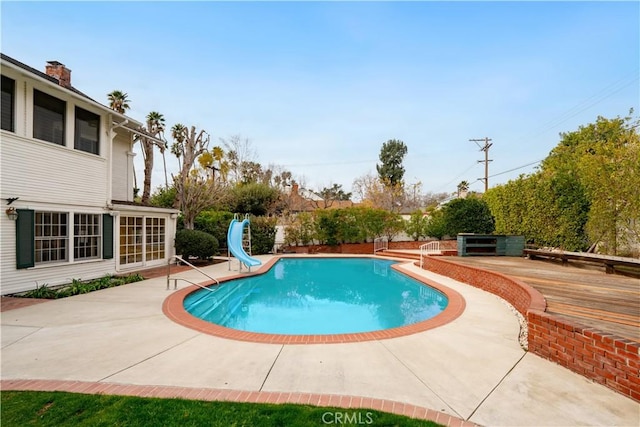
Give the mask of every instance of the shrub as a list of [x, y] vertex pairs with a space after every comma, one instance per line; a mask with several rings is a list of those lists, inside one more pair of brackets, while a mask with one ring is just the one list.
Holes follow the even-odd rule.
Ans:
[[202, 260], [204, 260], [218, 253], [218, 241], [212, 234], [197, 230], [189, 230], [186, 229], [176, 232], [175, 243], [176, 253], [181, 254], [183, 258], [196, 257]]
[[474, 233], [485, 234], [492, 233], [495, 228], [495, 221], [486, 202], [477, 198], [470, 197], [465, 199], [455, 199], [447, 203], [442, 209], [444, 218], [446, 235], [454, 236], [460, 233]]
[[36, 285], [36, 289], [26, 292], [22, 297], [31, 298], [36, 298], [51, 299], [56, 298], [57, 292], [56, 290], [49, 288], [47, 284], [44, 284], [40, 286]]
[[338, 235], [340, 224], [339, 217], [337, 211], [324, 209], [316, 211], [314, 219], [317, 238], [321, 244], [326, 244], [331, 246], [335, 246], [339, 244]]
[[271, 218], [267, 217], [252, 217], [250, 221], [251, 233], [251, 246], [253, 255], [266, 254], [271, 252], [275, 244], [275, 240], [277, 219], [275, 217]]
[[218, 211], [208, 210], [200, 213], [195, 219], [194, 224], [195, 230], [203, 231], [210, 234], [216, 238], [220, 248], [226, 250], [227, 244], [227, 234], [230, 223], [234, 216], [233, 213], [225, 211]]

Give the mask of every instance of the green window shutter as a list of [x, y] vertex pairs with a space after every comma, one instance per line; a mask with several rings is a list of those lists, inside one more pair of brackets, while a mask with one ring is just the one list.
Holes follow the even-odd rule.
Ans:
[[113, 249], [114, 247], [113, 224], [113, 217], [109, 214], [103, 214], [103, 254], [102, 259], [111, 259], [114, 257], [114, 253]]
[[35, 227], [34, 223], [35, 215], [35, 211], [27, 209], [17, 209], [18, 215], [16, 222], [16, 255], [17, 263], [16, 268], [19, 269], [34, 267], [35, 263]]

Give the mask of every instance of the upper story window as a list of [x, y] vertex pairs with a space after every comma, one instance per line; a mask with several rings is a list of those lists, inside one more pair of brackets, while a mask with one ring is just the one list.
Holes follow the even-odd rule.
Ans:
[[99, 155], [99, 130], [100, 116], [80, 108], [76, 106], [75, 111], [75, 149]]
[[3, 75], [1, 77], [1, 129], [13, 132], [15, 131], [14, 125], [15, 121], [15, 81]]
[[66, 102], [47, 94], [34, 89], [33, 133], [34, 138], [47, 141], [61, 145], [65, 145], [64, 137], [65, 133], [65, 118]]

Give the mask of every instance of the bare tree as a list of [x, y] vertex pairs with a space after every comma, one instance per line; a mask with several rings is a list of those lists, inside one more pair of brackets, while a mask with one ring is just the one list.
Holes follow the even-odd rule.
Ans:
[[229, 179], [233, 182], [243, 182], [245, 178], [243, 174], [243, 165], [245, 165], [249, 162], [255, 162], [257, 158], [257, 155], [251, 144], [251, 142], [248, 138], [244, 138], [238, 134], [225, 138], [220, 138], [220, 141], [225, 150], [229, 164]]
[[175, 141], [171, 148], [172, 153], [179, 159], [181, 166], [180, 170], [177, 176], [172, 176], [176, 186], [176, 199], [177, 207], [181, 209], [186, 216], [185, 211], [190, 209], [187, 191], [189, 187], [190, 177], [190, 173], [198, 156], [199, 156], [207, 151], [210, 140], [209, 134], [204, 130], [197, 131], [194, 125], [189, 128], [179, 123], [172, 127], [171, 132], [172, 137]]
[[185, 180], [175, 179], [176, 192], [181, 195], [182, 211], [185, 229], [194, 229], [194, 221], [198, 214], [209, 207], [222, 203], [224, 201], [226, 193], [224, 185], [218, 181], [213, 180], [201, 175], [196, 169], [188, 174]]

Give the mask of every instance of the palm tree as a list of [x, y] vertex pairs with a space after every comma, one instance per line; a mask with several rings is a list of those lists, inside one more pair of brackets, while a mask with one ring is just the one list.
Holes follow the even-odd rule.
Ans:
[[[460, 182], [457, 187], [458, 197], [466, 197], [466, 193], [468, 192], [470, 185], [468, 181], [464, 180]], [[464, 195], [464, 196], [461, 195], [465, 194]]]
[[160, 147], [161, 144], [156, 141], [162, 137], [165, 129], [165, 120], [163, 114], [153, 111], [146, 116], [146, 128], [142, 132], [156, 139], [147, 138], [143, 136], [139, 137], [140, 141], [145, 165], [144, 168], [144, 181], [142, 199], [142, 203], [147, 203], [150, 197], [151, 189], [151, 178], [154, 162], [154, 155], [153, 150], [156, 145]]
[[185, 138], [185, 134], [187, 131], [187, 127], [180, 123], [176, 123], [171, 129], [171, 136], [176, 142], [172, 145], [171, 150], [174, 155], [179, 159], [182, 155], [183, 149], [183, 145]]
[[128, 94], [123, 92], [119, 90], [115, 90], [108, 94], [107, 94], [109, 102], [109, 107], [113, 110], [123, 115], [130, 107], [129, 103]]

